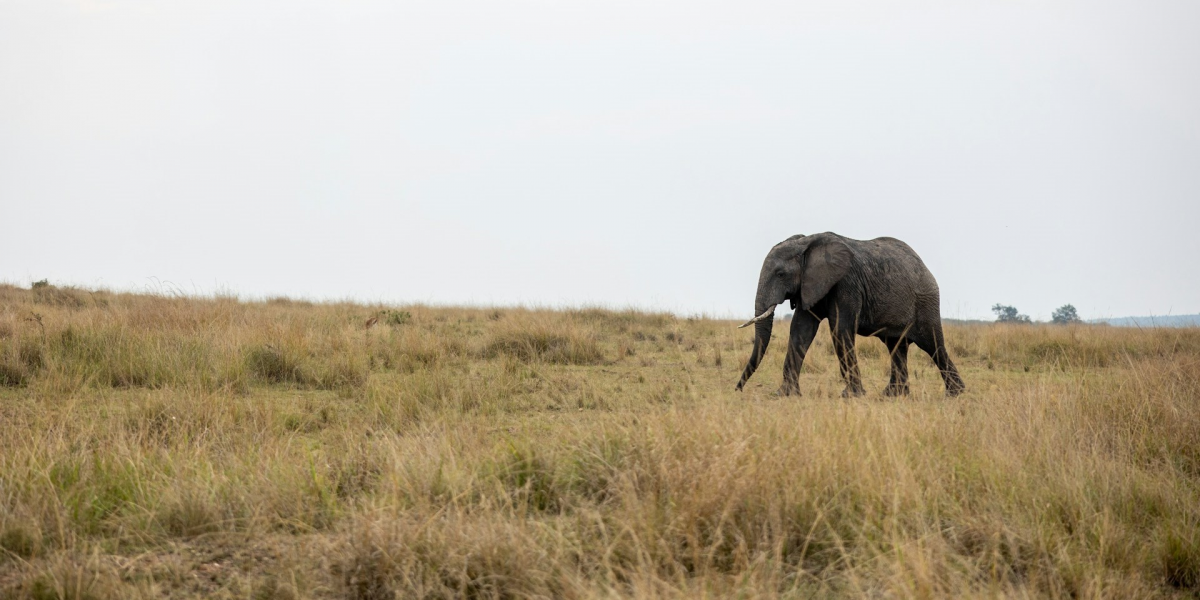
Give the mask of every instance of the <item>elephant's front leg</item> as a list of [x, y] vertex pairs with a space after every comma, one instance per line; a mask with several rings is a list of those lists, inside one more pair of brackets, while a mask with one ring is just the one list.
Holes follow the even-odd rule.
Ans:
[[791, 323], [789, 341], [783, 369], [783, 382], [777, 393], [782, 396], [793, 395], [800, 395], [798, 384], [798, 376], [808, 349], [818, 329], [820, 321], [806, 311], [802, 312], [798, 311], [793, 315]]
[[843, 377], [847, 380], [847, 386], [842, 393], [842, 397], [860, 396], [866, 393], [862, 383], [855, 349], [856, 333], [853, 324], [841, 323], [831, 323], [831, 331], [834, 345]]

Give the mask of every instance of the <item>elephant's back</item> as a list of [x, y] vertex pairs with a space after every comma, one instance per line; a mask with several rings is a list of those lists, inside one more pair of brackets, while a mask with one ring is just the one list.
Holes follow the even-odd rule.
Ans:
[[920, 260], [918, 254], [905, 242], [897, 238], [884, 236], [872, 239], [863, 243], [870, 243], [885, 249], [910, 255]]
[[858, 250], [862, 255], [864, 265], [868, 271], [872, 271], [876, 282], [888, 290], [878, 290], [884, 293], [911, 294], [915, 296], [932, 296], [936, 298], [938, 294], [937, 282], [917, 252], [904, 241], [891, 237], [881, 237], [859, 243]]
[[870, 240], [847, 242], [858, 268], [859, 277], [854, 286], [863, 302], [859, 319], [860, 333], [867, 335], [877, 331], [900, 331], [921, 320], [921, 315], [940, 304], [937, 283], [916, 252], [905, 242], [891, 237], [883, 237]]

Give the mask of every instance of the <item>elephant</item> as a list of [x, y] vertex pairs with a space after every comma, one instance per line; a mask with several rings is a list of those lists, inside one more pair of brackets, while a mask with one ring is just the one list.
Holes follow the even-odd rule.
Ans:
[[739, 327], [755, 326], [754, 346], [736, 388], [740, 392], [759, 365], [770, 341], [776, 306], [787, 300], [795, 312], [790, 325], [790, 337], [779, 395], [799, 395], [798, 374], [822, 319], [829, 319], [832, 339], [846, 387], [841, 396], [861, 396], [864, 392], [855, 350], [856, 335], [879, 337], [887, 346], [891, 359], [891, 378], [883, 393], [888, 396], [909, 394], [907, 359], [908, 344], [913, 343], [930, 355], [940, 372], [948, 396], [958, 396], [966, 387], [947, 351], [942, 330], [939, 289], [935, 279], [916, 252], [901, 240], [885, 237], [862, 241], [827, 232], [813, 235], [795, 235], [774, 246], [765, 257], [760, 273], [755, 301], [755, 317]]

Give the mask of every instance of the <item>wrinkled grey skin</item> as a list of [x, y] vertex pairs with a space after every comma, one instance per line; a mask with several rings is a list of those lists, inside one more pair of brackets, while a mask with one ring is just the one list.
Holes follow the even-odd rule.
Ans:
[[[799, 394], [797, 379], [807, 351], [822, 319], [828, 319], [843, 378], [848, 382], [842, 396], [857, 396], [864, 393], [855, 351], [855, 334], [878, 337], [887, 345], [891, 359], [891, 379], [884, 392], [885, 396], [909, 394], [907, 352], [909, 343], [914, 343], [932, 357], [943, 378], [947, 395], [956, 396], [966, 388], [945, 347], [941, 323], [938, 284], [917, 254], [903, 241], [886, 237], [866, 241], [854, 240], [830, 232], [806, 236], [796, 235], [772, 247], [761, 269], [753, 314], [760, 315], [786, 300], [795, 309], [779, 395]], [[755, 323], [754, 347], [736, 389], [741, 390], [760, 363], [771, 338], [773, 315]]]

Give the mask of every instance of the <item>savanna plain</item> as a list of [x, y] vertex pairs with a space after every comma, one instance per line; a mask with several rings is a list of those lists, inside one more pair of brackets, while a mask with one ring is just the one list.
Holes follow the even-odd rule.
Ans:
[[928, 355], [910, 352], [911, 396], [885, 399], [888, 356], [879, 340], [859, 338], [859, 354], [868, 396], [846, 400], [827, 331], [820, 332], [800, 375], [801, 397], [777, 397], [788, 327], [779, 325], [764, 364], [742, 394], [733, 391], [754, 335], [731, 322], [631, 311], [434, 308], [116, 293], [41, 285], [33, 289], [0, 285], [0, 598], [225, 598], [992, 597], [1196, 597], [1200, 592], [1200, 330], [1067, 326], [947, 325], [947, 342], [969, 390], [949, 399]]

